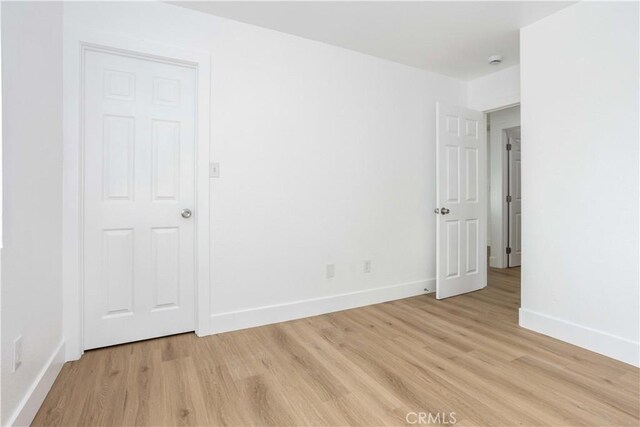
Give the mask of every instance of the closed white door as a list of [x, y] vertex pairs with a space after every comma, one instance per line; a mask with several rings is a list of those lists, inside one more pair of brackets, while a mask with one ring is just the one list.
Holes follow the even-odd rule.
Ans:
[[194, 208], [195, 83], [195, 70], [185, 66], [99, 51], [87, 51], [84, 64], [84, 247], [84, 348], [88, 349], [194, 330], [194, 220], [189, 214]]
[[521, 142], [518, 128], [508, 133], [508, 194], [507, 198], [509, 215], [508, 214], [509, 244], [507, 251], [508, 261], [508, 267], [521, 266], [522, 246], [522, 238], [521, 221], [522, 217], [521, 200]]
[[484, 113], [460, 107], [437, 103], [437, 249], [436, 298], [441, 299], [477, 290], [486, 286], [487, 282], [486, 209], [486, 131]]

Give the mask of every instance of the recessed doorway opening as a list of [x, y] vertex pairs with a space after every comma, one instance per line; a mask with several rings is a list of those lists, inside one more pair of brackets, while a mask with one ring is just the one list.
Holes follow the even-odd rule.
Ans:
[[506, 250], [507, 256], [507, 267], [516, 267], [521, 265], [522, 249], [522, 202], [521, 179], [521, 137], [520, 126], [505, 130], [507, 142], [506, 148], [507, 152], [507, 194], [506, 198], [507, 206], [507, 246]]
[[515, 106], [487, 113], [487, 175], [489, 200], [487, 211], [487, 244], [489, 252], [489, 266], [495, 268], [504, 268], [520, 266], [522, 254], [522, 241], [521, 220], [522, 216], [521, 201], [522, 195], [520, 178], [521, 174], [521, 149], [520, 106]]

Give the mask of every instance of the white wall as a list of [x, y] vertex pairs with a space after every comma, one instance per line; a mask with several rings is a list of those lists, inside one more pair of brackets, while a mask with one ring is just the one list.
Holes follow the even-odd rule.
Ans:
[[[61, 232], [62, 192], [62, 62], [61, 58], [62, 34], [62, 5], [58, 3], [34, 3], [2, 2], [3, 109], [4, 247], [2, 251], [2, 308], [2, 351], [1, 356], [2, 396], [1, 401], [2, 425], [29, 423], [60, 366], [62, 339]], [[13, 340], [22, 335], [23, 363], [16, 373], [12, 372]]]
[[509, 213], [505, 202], [508, 192], [506, 176], [507, 170], [506, 139], [505, 130], [513, 127], [520, 126], [520, 106], [516, 106], [489, 113], [490, 130], [489, 135], [489, 168], [490, 172], [489, 197], [490, 211], [488, 229], [490, 236], [491, 255], [489, 261], [491, 267], [502, 268], [507, 268], [507, 258], [505, 250], [507, 241], [506, 217]]
[[[212, 159], [221, 163], [221, 178], [211, 181], [211, 283], [212, 331], [221, 331], [421, 293], [425, 287], [433, 288], [435, 265], [435, 102], [439, 100], [459, 105], [466, 104], [466, 86], [464, 82], [335, 47], [161, 3], [69, 3], [65, 5], [65, 29], [83, 27], [208, 51], [212, 57], [211, 123], [212, 137]], [[325, 265], [334, 262], [337, 276], [329, 281], [325, 277]], [[362, 263], [367, 259], [372, 260], [372, 273], [364, 275]]]
[[518, 104], [520, 101], [520, 65], [515, 65], [468, 82], [468, 107], [476, 110], [485, 112]]
[[521, 30], [523, 194], [523, 248], [521, 325], [633, 364], [639, 364], [639, 204], [639, 124], [638, 3], [581, 2]]

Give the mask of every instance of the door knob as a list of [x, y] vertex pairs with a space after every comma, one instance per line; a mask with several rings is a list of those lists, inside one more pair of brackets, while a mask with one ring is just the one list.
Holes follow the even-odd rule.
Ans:
[[448, 208], [444, 208], [444, 207], [440, 209], [440, 213], [443, 215], [445, 215], [451, 212], [450, 211]]
[[181, 212], [181, 216], [186, 219], [190, 218], [192, 215], [192, 211], [188, 209], [183, 209]]

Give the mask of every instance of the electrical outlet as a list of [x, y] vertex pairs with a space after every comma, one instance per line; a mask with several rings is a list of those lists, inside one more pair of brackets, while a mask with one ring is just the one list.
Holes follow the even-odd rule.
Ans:
[[209, 174], [210, 178], [219, 178], [220, 176], [220, 166], [218, 162], [212, 162], [210, 163]]
[[363, 269], [364, 273], [371, 273], [371, 261], [369, 260], [365, 260], [363, 265]]
[[13, 372], [17, 371], [17, 369], [21, 366], [22, 362], [22, 338], [23, 337], [19, 336], [14, 340], [13, 345]]
[[326, 277], [329, 279], [333, 278], [335, 275], [335, 265], [333, 264], [327, 264], [326, 269]]

